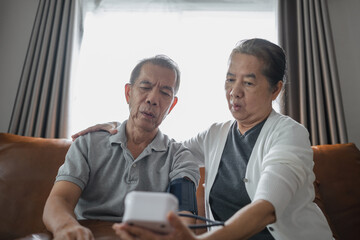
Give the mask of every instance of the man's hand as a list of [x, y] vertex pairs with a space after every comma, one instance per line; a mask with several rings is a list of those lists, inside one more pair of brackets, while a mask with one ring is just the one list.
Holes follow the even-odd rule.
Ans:
[[54, 232], [54, 239], [57, 240], [93, 240], [95, 239], [92, 233], [89, 229], [78, 224], [76, 225], [68, 226], [63, 228], [58, 231]]
[[107, 123], [97, 124], [93, 126], [86, 128], [86, 129], [79, 132], [71, 136], [73, 141], [78, 137], [86, 134], [91, 132], [100, 131], [106, 131], [113, 135], [117, 133], [117, 122], [109, 122]]
[[136, 239], [145, 240], [195, 240], [196, 238], [194, 234], [190, 230], [181, 220], [175, 213], [171, 212], [168, 216], [168, 219], [174, 230], [170, 233], [165, 235], [161, 234], [158, 234], [140, 227], [132, 226], [125, 224], [113, 224], [113, 228], [119, 237], [124, 240], [138, 240]]

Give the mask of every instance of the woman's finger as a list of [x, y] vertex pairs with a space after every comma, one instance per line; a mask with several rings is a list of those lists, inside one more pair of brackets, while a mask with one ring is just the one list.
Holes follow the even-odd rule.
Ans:
[[161, 236], [146, 229], [134, 226], [131, 226], [127, 224], [115, 224], [114, 223], [113, 228], [115, 231], [115, 233], [126, 240], [140, 239], [143, 240], [158, 240], [162, 239]]
[[180, 240], [187, 240], [196, 239], [194, 235], [181, 219], [173, 212], [170, 212], [168, 215], [168, 219], [171, 226], [174, 228], [171, 234], [171, 238], [167, 238], [169, 239]]

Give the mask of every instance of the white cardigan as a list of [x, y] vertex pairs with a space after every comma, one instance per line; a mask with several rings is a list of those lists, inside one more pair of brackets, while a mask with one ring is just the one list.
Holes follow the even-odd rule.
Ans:
[[[256, 142], [248, 163], [245, 178], [246, 189], [252, 201], [263, 199], [273, 204], [276, 216], [276, 222], [267, 226], [271, 234], [277, 239], [301, 240], [305, 239], [312, 240], [332, 239], [332, 233], [322, 212], [313, 201], [315, 196], [313, 184], [315, 177], [313, 171], [313, 153], [310, 145], [308, 132], [304, 127], [288, 117], [272, 111], [265, 123]], [[209, 204], [209, 194], [215, 179], [229, 130], [233, 120], [224, 123], [214, 124], [207, 130], [184, 143], [198, 158], [205, 161], [200, 163], [205, 166], [205, 203], [207, 218], [214, 219]]]

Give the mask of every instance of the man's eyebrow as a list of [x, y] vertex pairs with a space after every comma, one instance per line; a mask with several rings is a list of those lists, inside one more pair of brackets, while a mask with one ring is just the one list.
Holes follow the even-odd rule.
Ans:
[[[152, 83], [150, 81], [146, 80], [143, 80], [139, 82], [139, 84], [143, 84], [152, 86]], [[170, 86], [161, 86], [162, 89], [164, 89], [174, 92], [174, 88]]]
[[227, 76], [235, 77], [236, 75], [230, 72], [227, 72]]
[[168, 90], [172, 92], [175, 90], [171, 87], [169, 86], [163, 86], [160, 88]]
[[248, 73], [250, 74], [246, 74], [245, 77], [247, 78], [251, 78], [256, 79], [256, 75], [253, 73]]
[[138, 83], [140, 84], [146, 84], [151, 85], [151, 82], [147, 80], [143, 80]]

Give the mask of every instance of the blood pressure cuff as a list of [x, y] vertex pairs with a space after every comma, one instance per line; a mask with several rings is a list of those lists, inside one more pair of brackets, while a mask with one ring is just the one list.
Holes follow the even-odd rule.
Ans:
[[198, 214], [196, 195], [196, 188], [194, 183], [190, 180], [186, 178], [178, 178], [170, 182], [167, 192], [174, 194], [177, 198], [179, 202], [179, 211], [189, 211], [196, 215]]

